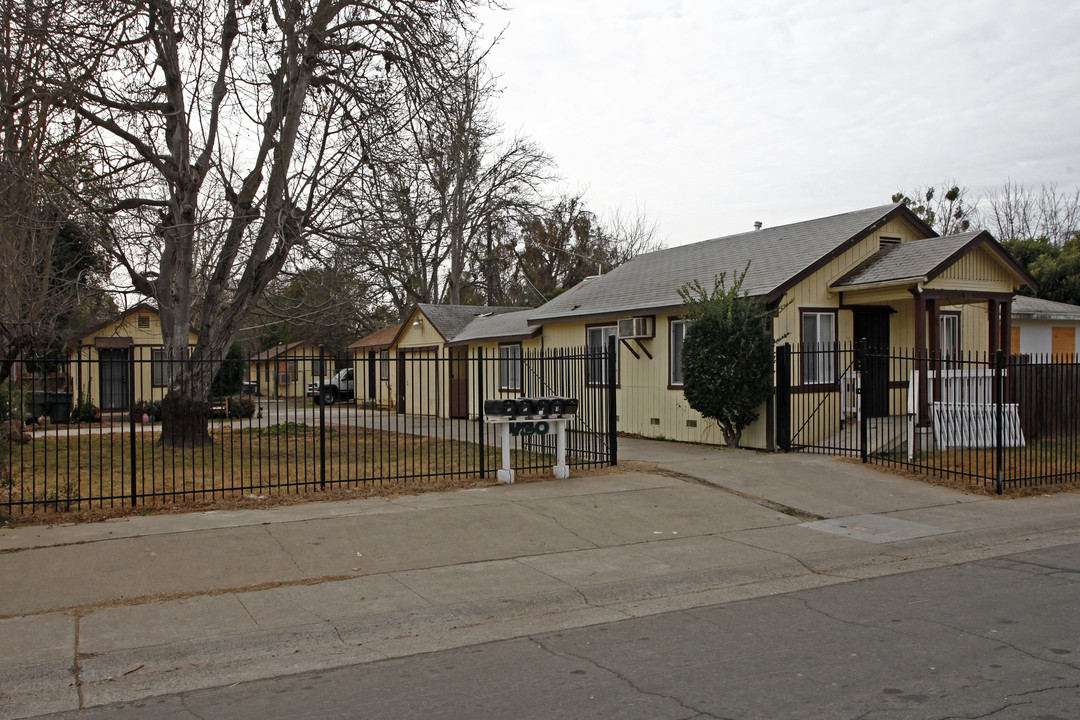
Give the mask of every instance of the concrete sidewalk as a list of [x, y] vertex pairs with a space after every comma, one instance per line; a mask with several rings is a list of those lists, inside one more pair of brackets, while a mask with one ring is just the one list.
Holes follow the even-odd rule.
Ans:
[[14, 528], [0, 532], [0, 717], [13, 718], [392, 657], [741, 599], [1076, 542], [1080, 537], [1080, 494], [1003, 500], [942, 489], [821, 456], [777, 455], [626, 439], [619, 444], [622, 459], [656, 466], [639, 471], [426, 495], [301, 505], [262, 510], [137, 517], [76, 526]]

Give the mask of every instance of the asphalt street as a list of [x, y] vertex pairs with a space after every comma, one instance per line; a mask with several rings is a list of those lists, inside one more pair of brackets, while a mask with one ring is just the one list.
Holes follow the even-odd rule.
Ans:
[[995, 718], [1074, 719], [1080, 709], [1080, 543], [781, 594], [337, 668], [232, 684], [223, 676], [219, 687], [40, 717], [94, 719], [153, 718], [157, 719], [398, 718], [688, 718]]

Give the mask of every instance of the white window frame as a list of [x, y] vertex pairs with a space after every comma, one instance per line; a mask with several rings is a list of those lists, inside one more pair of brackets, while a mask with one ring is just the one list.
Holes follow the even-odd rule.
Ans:
[[390, 378], [390, 350], [381, 350], [379, 353], [379, 379], [382, 381], [388, 381]]
[[[836, 358], [835, 353], [837, 338], [837, 312], [830, 310], [803, 310], [800, 314], [800, 327], [802, 346], [801, 381], [803, 385], [829, 385], [836, 382]], [[822, 318], [829, 318], [827, 323], [822, 322]], [[808, 320], [812, 321], [812, 327], [808, 325]]]
[[[586, 348], [590, 355], [587, 370], [587, 381], [590, 386], [604, 385], [608, 383], [606, 363], [597, 357], [593, 357], [593, 353], [607, 351], [609, 337], [618, 338], [618, 324], [590, 326], [586, 328]], [[615, 365], [616, 363], [615, 383], [619, 384], [619, 361], [618, 342], [616, 342]]]
[[510, 343], [508, 344], [500, 344], [498, 348], [498, 356], [499, 390], [505, 392], [521, 392], [523, 387], [522, 382], [522, 343]]
[[948, 360], [958, 360], [960, 356], [961, 344], [960, 324], [961, 317], [959, 312], [942, 312], [939, 317], [939, 334], [941, 358]]
[[681, 319], [671, 319], [669, 323], [669, 385], [673, 387], [683, 387], [684, 379], [682, 366], [683, 348], [685, 338], [686, 322]]

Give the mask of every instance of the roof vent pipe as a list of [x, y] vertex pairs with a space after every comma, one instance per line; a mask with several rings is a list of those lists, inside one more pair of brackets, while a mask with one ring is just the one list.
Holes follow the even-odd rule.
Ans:
[[762, 222], [760, 221], [755, 221], [754, 223], [754, 227], [755, 231], [760, 231], [762, 228]]

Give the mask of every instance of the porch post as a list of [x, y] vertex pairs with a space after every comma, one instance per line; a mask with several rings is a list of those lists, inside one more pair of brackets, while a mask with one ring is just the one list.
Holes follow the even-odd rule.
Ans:
[[928, 327], [930, 365], [934, 373], [932, 400], [937, 401], [942, 400], [941, 385], [941, 370], [942, 366], [941, 358], [940, 323], [940, 301], [934, 298], [926, 299], [929, 310]]
[[916, 371], [919, 376], [918, 380], [917, 417], [917, 424], [923, 424], [928, 420], [927, 411], [927, 374], [926, 319], [926, 299], [920, 291], [915, 291], [914, 298], [915, 309], [914, 316], [915, 330]]
[[995, 299], [988, 299], [988, 352], [991, 358], [1000, 346], [999, 336], [1000, 326], [1002, 321], [999, 311], [999, 301]]
[[1011, 301], [1003, 301], [1000, 305], [1000, 327], [999, 348], [1005, 352], [1007, 356], [1011, 354]]

